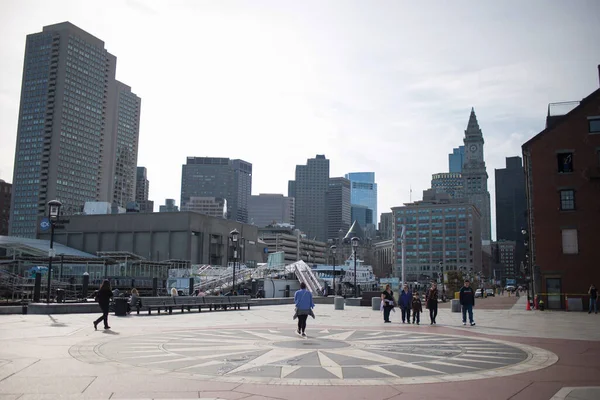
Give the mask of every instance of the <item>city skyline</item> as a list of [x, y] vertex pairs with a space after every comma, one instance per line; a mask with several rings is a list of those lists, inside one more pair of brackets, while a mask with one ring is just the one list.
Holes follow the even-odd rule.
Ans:
[[[244, 159], [253, 164], [253, 193], [284, 193], [296, 165], [319, 153], [331, 160], [331, 177], [355, 170], [375, 171], [379, 185], [378, 214], [409, 201], [411, 185], [416, 194], [429, 187], [431, 174], [446, 170], [448, 152], [460, 144], [469, 108], [475, 107], [486, 138], [486, 165], [489, 170], [503, 167], [505, 157], [521, 156], [520, 145], [542, 129], [548, 102], [582, 99], [597, 82], [598, 27], [593, 16], [600, 13], [597, 2], [579, 2], [574, 5], [557, 2], [484, 4], [440, 5], [430, 13], [415, 5], [389, 4], [376, 11], [352, 2], [320, 5], [321, 21], [310, 18], [316, 7], [310, 4], [271, 3], [269, 10], [236, 3], [230, 5], [178, 3], [171, 7], [151, 2], [110, 2], [94, 8], [74, 2], [31, 2], [26, 6], [8, 1], [1, 20], [6, 45], [0, 50], [3, 61], [0, 89], [0, 177], [9, 183], [12, 177], [25, 36], [43, 26], [68, 21], [104, 41], [109, 50], [120, 57], [117, 78], [131, 85], [144, 102], [140, 131], [139, 164], [147, 167], [153, 182], [150, 199], [179, 198], [179, 167], [192, 146], [201, 149], [196, 155]], [[265, 153], [264, 143], [281, 143], [281, 137], [294, 144]], [[197, 36], [199, 57], [186, 53], [186, 49]], [[418, 30], [421, 38], [405, 42], [397, 39]], [[154, 40], [150, 40], [158, 23], [167, 28]], [[155, 84], [162, 74], [171, 81], [165, 88]], [[488, 183], [494, 211], [494, 180], [491, 175]], [[164, 52], [160, 60], [154, 56], [159, 46]], [[502, 28], [508, 23], [513, 27], [510, 32]], [[432, 29], [422, 30], [425, 20]], [[135, 28], [128, 21], [136, 20]]]

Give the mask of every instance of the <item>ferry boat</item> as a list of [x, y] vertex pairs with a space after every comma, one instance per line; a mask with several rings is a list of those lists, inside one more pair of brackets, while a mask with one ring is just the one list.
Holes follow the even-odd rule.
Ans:
[[[357, 259], [356, 262], [356, 284], [363, 290], [372, 290], [373, 288], [378, 286], [378, 280], [374, 275], [372, 266], [368, 265], [365, 265], [363, 260]], [[344, 287], [353, 287], [354, 283], [354, 257], [350, 256], [343, 265], [335, 265], [335, 282], [339, 291], [341, 286]], [[333, 287], [334, 267], [331, 265], [318, 265], [312, 268], [316, 277], [322, 280], [331, 288]]]

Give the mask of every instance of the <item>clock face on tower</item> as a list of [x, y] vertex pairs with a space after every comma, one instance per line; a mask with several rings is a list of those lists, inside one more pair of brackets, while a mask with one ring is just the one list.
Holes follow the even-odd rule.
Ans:
[[472, 153], [473, 152], [477, 151], [477, 147], [478, 149], [477, 145], [473, 144], [471, 145], [470, 145], [469, 149]]

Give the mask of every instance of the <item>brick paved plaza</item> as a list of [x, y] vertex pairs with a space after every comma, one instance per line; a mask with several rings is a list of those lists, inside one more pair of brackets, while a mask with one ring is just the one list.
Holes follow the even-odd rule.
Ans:
[[335, 311], [333, 305], [319, 305], [315, 308], [316, 318], [308, 321], [308, 339], [296, 336], [292, 305], [255, 307], [251, 310], [192, 313], [166, 315], [110, 317], [111, 329], [94, 331], [92, 324], [96, 314], [46, 315], [0, 315], [0, 399], [109, 399], [136, 398], [271, 399], [303, 399], [307, 398], [350, 399], [599, 399], [600, 393], [600, 316], [581, 313], [525, 311], [524, 299], [500, 298], [479, 299], [475, 315], [477, 326], [462, 326], [460, 314], [441, 307], [437, 325], [431, 326], [427, 315], [423, 314], [420, 326], [401, 324], [399, 312], [392, 314], [392, 324], [384, 324], [380, 313], [364, 307], [347, 307], [342, 311]]

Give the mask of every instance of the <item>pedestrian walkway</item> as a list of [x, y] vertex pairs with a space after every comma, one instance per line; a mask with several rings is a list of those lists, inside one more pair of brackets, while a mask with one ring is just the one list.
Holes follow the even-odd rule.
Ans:
[[[118, 399], [127, 398], [300, 399], [315, 397], [354, 399], [481, 399], [484, 392], [486, 399], [547, 400], [560, 393], [561, 388], [599, 387], [600, 351], [599, 320], [585, 313], [561, 313], [529, 312], [517, 309], [475, 311], [476, 327], [462, 327], [459, 314], [440, 309], [437, 325], [423, 324], [419, 326], [401, 324], [399, 313], [392, 313], [392, 324], [384, 324], [382, 314], [367, 307], [349, 307], [335, 311], [333, 305], [319, 305], [315, 308], [316, 320], [309, 319], [307, 340], [296, 336], [292, 305], [257, 307], [251, 310], [192, 313], [166, 315], [111, 317], [111, 330], [94, 331], [91, 321], [98, 315], [0, 315], [0, 399]], [[563, 398], [576, 399], [586, 388], [564, 394]]]

